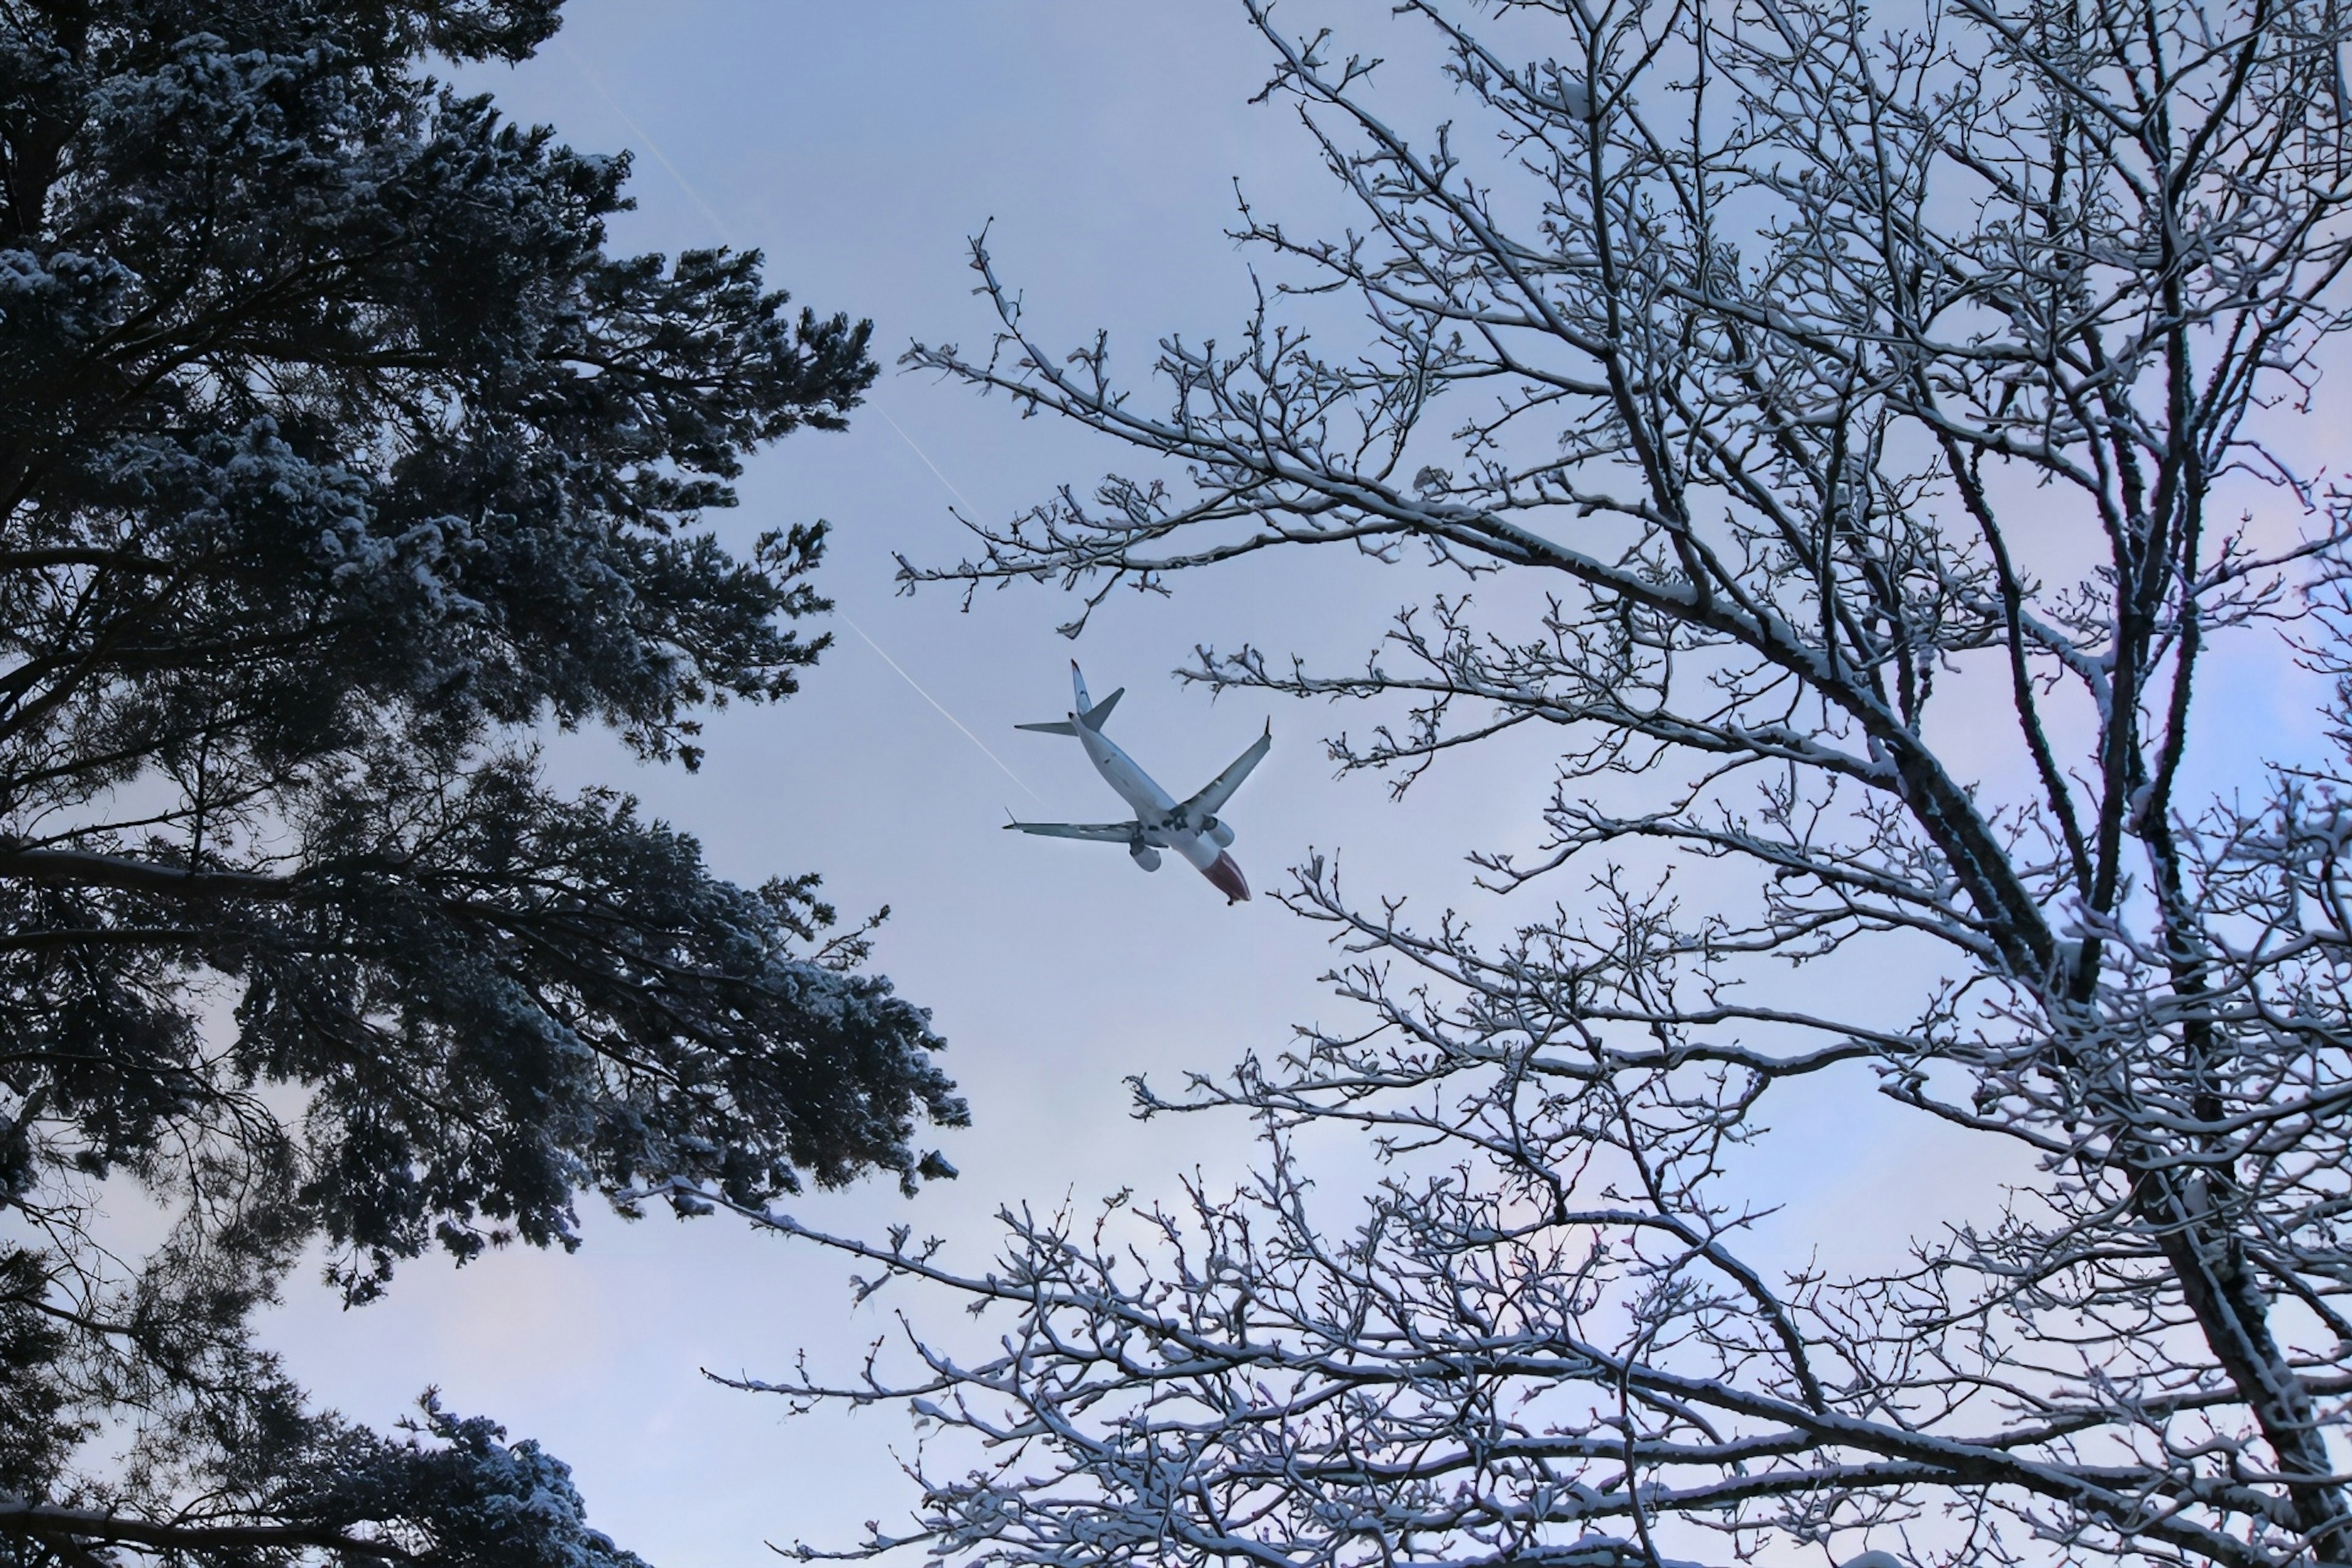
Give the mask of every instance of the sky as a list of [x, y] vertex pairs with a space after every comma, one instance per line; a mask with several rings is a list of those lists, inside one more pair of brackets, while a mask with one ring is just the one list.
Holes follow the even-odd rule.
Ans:
[[[1318, 931], [1265, 898], [1233, 909], [1178, 863], [1145, 878], [1117, 850], [1002, 833], [1005, 815], [1094, 821], [1117, 805], [1071, 744], [1011, 728], [1063, 714], [1073, 653], [1097, 695], [1126, 686], [1115, 733], [1175, 795], [1188, 795], [1273, 721], [1276, 749], [1230, 807], [1237, 858], [1262, 891], [1313, 850], [1339, 851], [1352, 885], [1477, 909], [1465, 854], [1532, 842], [1550, 774], [1539, 747], [1507, 741], [1433, 774], [1399, 804], [1378, 778], [1336, 779], [1320, 742], [1347, 715], [1205, 694], [1170, 679], [1195, 646], [1244, 639], [1353, 663], [1417, 584], [1331, 561], [1263, 563], [1188, 584], [1172, 599], [1115, 598], [1075, 646], [1055, 633], [1071, 606], [1051, 592], [896, 594], [894, 555], [946, 564], [961, 548], [950, 506], [993, 520], [1120, 464], [1120, 452], [961, 389], [888, 369], [846, 434], [797, 434], [752, 463], [729, 538], [823, 517], [836, 530], [820, 586], [838, 602], [837, 645], [789, 704], [717, 716], [699, 774], [638, 767], [599, 736], [552, 737], [550, 764], [566, 778], [618, 783], [701, 838], [715, 867], [739, 880], [815, 869], [846, 919], [888, 905], [876, 965], [933, 1013], [975, 1124], [934, 1140], [963, 1173], [908, 1201], [883, 1183], [793, 1205], [803, 1220], [866, 1234], [902, 1222], [982, 1255], [999, 1206], [1167, 1193], [1185, 1172], [1231, 1178], [1247, 1159], [1247, 1128], [1193, 1117], [1139, 1123], [1127, 1115], [1129, 1074], [1165, 1085], [1284, 1045], [1294, 1024], [1343, 1019], [1317, 978], [1334, 960]], [[982, 344], [992, 326], [965, 263], [967, 239], [982, 230], [1045, 336], [1078, 343], [1106, 327], [1120, 362], [1139, 370], [1160, 334], [1229, 335], [1250, 298], [1249, 259], [1228, 239], [1237, 184], [1261, 210], [1328, 231], [1345, 217], [1289, 111], [1253, 103], [1265, 64], [1236, 6], [1206, 0], [902, 0], [852, 5], [808, 0], [573, 0], [561, 37], [523, 67], [467, 71], [465, 81], [583, 149], [635, 151], [637, 210], [614, 226], [617, 249], [755, 246], [800, 303], [871, 319], [886, 368], [911, 340]], [[799, 1351], [842, 1370], [920, 1302], [888, 1292], [854, 1308], [839, 1266], [724, 1219], [622, 1223], [590, 1207], [577, 1256], [501, 1253], [459, 1271], [436, 1260], [409, 1267], [384, 1302], [344, 1313], [328, 1291], [299, 1280], [266, 1333], [322, 1400], [378, 1426], [395, 1421], [429, 1383], [453, 1410], [491, 1415], [572, 1464], [596, 1525], [661, 1568], [766, 1561], [762, 1542], [850, 1545], [865, 1520], [902, 1521], [914, 1494], [893, 1463], [908, 1433], [895, 1409], [786, 1419], [778, 1403], [715, 1386], [700, 1372], [782, 1375]], [[1832, 1112], [1799, 1100], [1777, 1123], [1802, 1155], [1779, 1173], [1819, 1235], [1899, 1233], [1940, 1154], [1932, 1137], [1816, 1136]], [[1383, 5], [1342, 8], [1367, 54], [1407, 47]], [[1404, 110], [1444, 118], [1442, 85], [1404, 89]]]
[[[636, 211], [614, 226], [615, 249], [756, 246], [797, 303], [872, 319], [884, 376], [846, 434], [799, 433], [751, 464], [730, 537], [824, 517], [835, 530], [820, 586], [839, 604], [835, 647], [788, 704], [716, 716], [699, 774], [640, 767], [596, 735], [551, 740], [557, 772], [621, 784], [701, 838], [716, 868], [739, 879], [816, 869], [845, 920], [889, 905], [875, 965], [933, 1013], [975, 1125], [934, 1139], [963, 1173], [908, 1202], [885, 1182], [794, 1206], [803, 1219], [869, 1234], [895, 1222], [984, 1245], [1000, 1205], [1168, 1192], [1182, 1172], [1240, 1172], [1246, 1128], [1129, 1117], [1128, 1074], [1166, 1084], [1285, 1044], [1292, 1024], [1334, 1015], [1315, 978], [1332, 962], [1318, 934], [1265, 898], [1234, 908], [1180, 863], [1144, 877], [1118, 850], [1001, 832], [1007, 809], [1042, 819], [1105, 820], [1118, 805], [1070, 743], [1012, 729], [1064, 713], [1073, 654], [1098, 697], [1125, 685], [1115, 732], [1180, 797], [1223, 767], [1274, 717], [1276, 746], [1230, 808], [1237, 858], [1262, 893], [1310, 848], [1340, 847], [1369, 883], [1457, 884], [1486, 823], [1532, 825], [1544, 775], [1461, 774], [1395, 808], [1379, 781], [1335, 782], [1320, 748], [1327, 715], [1207, 698], [1169, 679], [1195, 644], [1255, 637], [1354, 659], [1370, 646], [1397, 595], [1388, 584], [1316, 573], [1247, 572], [1177, 600], [1116, 600], [1075, 646], [1055, 633], [1069, 605], [1042, 590], [983, 595], [967, 615], [950, 592], [896, 595], [894, 552], [946, 563], [962, 548], [951, 505], [993, 519], [1118, 464], [1118, 453], [891, 364], [910, 339], [982, 343], [990, 321], [971, 291], [966, 241], [982, 229], [1042, 323], [1074, 343], [1102, 325], [1138, 363], [1161, 332], [1227, 331], [1249, 296], [1247, 263], [1228, 239], [1236, 182], [1307, 218], [1338, 211], [1286, 111], [1248, 103], [1265, 74], [1237, 6], [1194, 5], [667, 0], [659, 6], [575, 0], [560, 37], [525, 66], [466, 72], [464, 82], [583, 150], [634, 150]], [[778, 1403], [716, 1387], [699, 1371], [782, 1375], [799, 1349], [839, 1367], [892, 1325], [889, 1292], [853, 1312], [840, 1267], [725, 1220], [619, 1222], [589, 1205], [578, 1255], [500, 1254], [459, 1270], [431, 1259], [407, 1268], [386, 1300], [351, 1313], [303, 1279], [265, 1332], [320, 1400], [379, 1426], [396, 1420], [429, 1383], [451, 1409], [491, 1415], [572, 1464], [596, 1525], [661, 1568], [766, 1561], [762, 1542], [848, 1545], [865, 1520], [902, 1518], [914, 1495], [891, 1459], [907, 1429], [897, 1410], [785, 1420]]]

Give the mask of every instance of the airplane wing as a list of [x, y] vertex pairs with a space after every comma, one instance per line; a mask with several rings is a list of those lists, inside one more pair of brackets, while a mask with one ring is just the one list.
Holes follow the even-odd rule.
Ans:
[[1229, 766], [1178, 809], [1186, 822], [1196, 825], [1215, 815], [1234, 795], [1243, 782], [1271, 749], [1270, 720], [1265, 732]]
[[1129, 844], [1139, 835], [1139, 825], [1134, 822], [1120, 824], [1057, 824], [1013, 821], [1004, 825], [1007, 830], [1017, 830], [1035, 835], [1094, 841]]

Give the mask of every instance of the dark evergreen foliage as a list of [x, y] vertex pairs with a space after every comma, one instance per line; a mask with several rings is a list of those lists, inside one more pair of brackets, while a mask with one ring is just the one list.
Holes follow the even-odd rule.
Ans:
[[[584, 1526], [561, 1465], [436, 1406], [399, 1442], [310, 1413], [245, 1326], [314, 1239], [353, 1301], [383, 1289], [395, 1263], [437, 1246], [463, 1259], [500, 1240], [572, 1246], [575, 1194], [688, 1184], [746, 1204], [881, 1167], [908, 1184], [944, 1170], [909, 1147], [918, 1121], [961, 1121], [925, 1016], [869, 973], [806, 878], [741, 889], [713, 879], [696, 844], [604, 791], [566, 798], [541, 783], [528, 727], [606, 725], [643, 755], [694, 766], [698, 709], [785, 697], [824, 644], [787, 624], [825, 607], [806, 579], [824, 549], [822, 525], [772, 533], [734, 556], [702, 528], [750, 449], [805, 425], [836, 429], [873, 376], [866, 324], [789, 310], [750, 254], [614, 258], [604, 247], [628, 162], [580, 153], [430, 79], [431, 58], [522, 58], [556, 27], [555, 0], [14, 0], [0, 8], [0, 1563], [89, 1563], [130, 1552], [195, 1564], [414, 1555], [436, 1563], [635, 1563]], [[167, 1244], [117, 1269], [89, 1224], [106, 1182], [141, 1184], [179, 1215]], [[121, 1454], [89, 1439], [110, 1423], [133, 1438]]]

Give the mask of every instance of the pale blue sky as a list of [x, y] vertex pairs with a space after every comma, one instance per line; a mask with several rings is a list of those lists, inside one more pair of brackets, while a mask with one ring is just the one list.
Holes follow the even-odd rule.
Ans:
[[[790, 705], [720, 717], [698, 777], [635, 768], [593, 737], [558, 742], [559, 767], [635, 787], [740, 879], [816, 868], [846, 914], [891, 904], [879, 965], [935, 1014], [977, 1125], [941, 1141], [965, 1175], [908, 1205], [885, 1186], [810, 1202], [802, 1212], [868, 1231], [900, 1219], [953, 1236], [981, 1236], [1000, 1203], [1168, 1187], [1180, 1169], [1235, 1165], [1244, 1129], [1129, 1121], [1123, 1075], [1220, 1066], [1323, 1007], [1314, 978], [1328, 959], [1315, 935], [1264, 899], [1234, 910], [1181, 866], [1147, 879], [1118, 852], [1000, 833], [1005, 807], [1087, 821], [1117, 806], [1072, 747], [1011, 729], [1066, 704], [1065, 605], [1042, 592], [988, 596], [967, 616], [946, 593], [893, 596], [891, 552], [946, 560], [960, 548], [948, 489], [885, 418], [886, 410], [971, 505], [995, 515], [1119, 462], [1118, 455], [962, 392], [889, 372], [849, 434], [796, 436], [754, 464], [733, 530], [824, 516], [838, 529], [822, 587], [1043, 798], [1034, 802], [849, 632]], [[1246, 265], [1225, 238], [1235, 175], [1311, 213], [1333, 209], [1285, 111], [1246, 104], [1264, 77], [1239, 12], [1215, 4], [746, 3], [572, 4], [560, 40], [522, 68], [472, 73], [516, 118], [550, 122], [582, 149], [635, 148], [637, 212], [617, 226], [617, 245], [668, 251], [723, 240], [766, 250], [771, 278], [808, 305], [872, 317], [886, 366], [913, 336], [979, 343], [988, 331], [964, 264], [964, 238], [992, 218], [995, 248], [1038, 312], [1074, 342], [1100, 322], [1141, 355], [1160, 330], [1216, 331], [1247, 296]], [[590, 1212], [587, 1248], [572, 1258], [507, 1254], [464, 1270], [414, 1266], [384, 1303], [347, 1314], [303, 1280], [269, 1331], [324, 1401], [384, 1424], [433, 1381], [454, 1408], [492, 1414], [573, 1463], [597, 1524], [662, 1568], [761, 1560], [761, 1540], [844, 1542], [908, 1501], [888, 1450], [906, 1432], [897, 1411], [782, 1424], [775, 1405], [709, 1386], [696, 1369], [782, 1373], [798, 1345], [844, 1357], [889, 1327], [887, 1296], [851, 1317], [839, 1269], [725, 1221], [618, 1223]], [[1166, 679], [1194, 642], [1257, 632], [1360, 655], [1393, 595], [1290, 597], [1279, 574], [1250, 574], [1181, 600], [1118, 603], [1076, 648], [1097, 694], [1126, 684], [1120, 737], [1173, 790], [1194, 787], [1253, 738], [1267, 709], [1210, 703]], [[1404, 837], [1379, 784], [1332, 785], [1311, 714], [1278, 712], [1276, 750], [1235, 803], [1236, 855], [1262, 890], [1310, 844], [1339, 842], [1384, 883], [1453, 873], [1463, 841]], [[1496, 789], [1465, 779], [1415, 805], [1483, 820], [1530, 819], [1538, 774]]]
[[[1332, 1013], [1314, 978], [1331, 959], [1314, 931], [1265, 899], [1233, 910], [1181, 866], [1146, 879], [1115, 851], [999, 833], [1005, 806], [1088, 820], [1115, 805], [1068, 743], [1012, 731], [1014, 722], [1058, 716], [1066, 699], [1065, 602], [1039, 591], [988, 595], [966, 616], [948, 593], [893, 597], [891, 552], [944, 562], [960, 549], [948, 485], [992, 517], [1123, 462], [1122, 454], [956, 389], [889, 374], [846, 436], [797, 436], [753, 466], [736, 530], [826, 516], [839, 529], [822, 586], [1041, 797], [1034, 803], [850, 633], [791, 705], [720, 718], [699, 777], [635, 769], [593, 737], [556, 743], [560, 769], [635, 787], [739, 879], [816, 868], [846, 914], [892, 904], [880, 965], [936, 1015], [977, 1125], [941, 1141], [964, 1177], [908, 1205], [883, 1187], [810, 1201], [800, 1213], [867, 1231], [898, 1220], [969, 1240], [1000, 1204], [1167, 1190], [1181, 1169], [1234, 1170], [1246, 1129], [1192, 1121], [1137, 1126], [1125, 1116], [1124, 1074], [1220, 1068], [1247, 1049], [1279, 1050], [1292, 1023]], [[980, 343], [990, 328], [963, 263], [964, 237], [992, 219], [994, 249], [1048, 335], [1077, 342], [1103, 324], [1136, 367], [1161, 331], [1228, 332], [1248, 298], [1247, 261], [1224, 237], [1237, 177], [1262, 208], [1313, 228], [1339, 212], [1287, 110], [1248, 104], [1265, 72], [1238, 8], [1209, 0], [574, 1], [562, 38], [522, 68], [473, 73], [517, 118], [551, 122], [583, 149], [637, 148], [636, 212], [618, 227], [620, 246], [669, 251], [723, 239], [767, 251], [772, 279], [816, 309], [872, 316], [886, 364], [911, 337]], [[624, 1226], [592, 1212], [580, 1257], [498, 1256], [457, 1273], [435, 1261], [409, 1268], [386, 1302], [348, 1315], [304, 1280], [269, 1331], [324, 1400], [382, 1425], [433, 1381], [454, 1409], [494, 1415], [573, 1463], [597, 1524], [662, 1568], [762, 1561], [761, 1540], [848, 1544], [864, 1519], [898, 1519], [909, 1498], [889, 1456], [907, 1433], [896, 1410], [782, 1424], [774, 1405], [704, 1384], [697, 1368], [780, 1373], [802, 1344], [841, 1363], [890, 1326], [890, 1294], [852, 1313], [836, 1268], [722, 1220]], [[1222, 766], [1272, 713], [1277, 748], [1234, 804], [1235, 855], [1262, 890], [1310, 847], [1343, 847], [1356, 888], [1409, 890], [1433, 905], [1465, 896], [1465, 851], [1528, 840], [1549, 778], [1539, 750], [1516, 741], [1435, 775], [1399, 806], [1376, 780], [1333, 781], [1318, 740], [1344, 716], [1206, 700], [1166, 678], [1196, 642], [1256, 639], [1356, 661], [1396, 600], [1428, 586], [1324, 559], [1238, 570], [1167, 599], [1115, 601], [1077, 647], [1097, 693], [1126, 684], [1119, 738], [1180, 795]], [[1928, 1144], [1809, 1138], [1801, 1104], [1780, 1116], [1815, 1234], [1901, 1228]], [[1335, 6], [1371, 53], [1403, 47], [1383, 3]], [[1443, 90], [1425, 84], [1405, 100], [1442, 116]]]

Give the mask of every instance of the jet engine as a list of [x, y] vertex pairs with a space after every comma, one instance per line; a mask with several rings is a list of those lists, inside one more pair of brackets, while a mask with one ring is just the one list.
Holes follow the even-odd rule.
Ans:
[[1129, 843], [1129, 853], [1136, 864], [1146, 872], [1155, 872], [1160, 866], [1162, 858], [1160, 850], [1138, 839]]
[[1234, 831], [1230, 826], [1213, 816], [1203, 826], [1202, 831], [1220, 848], [1229, 847], [1234, 840]]

